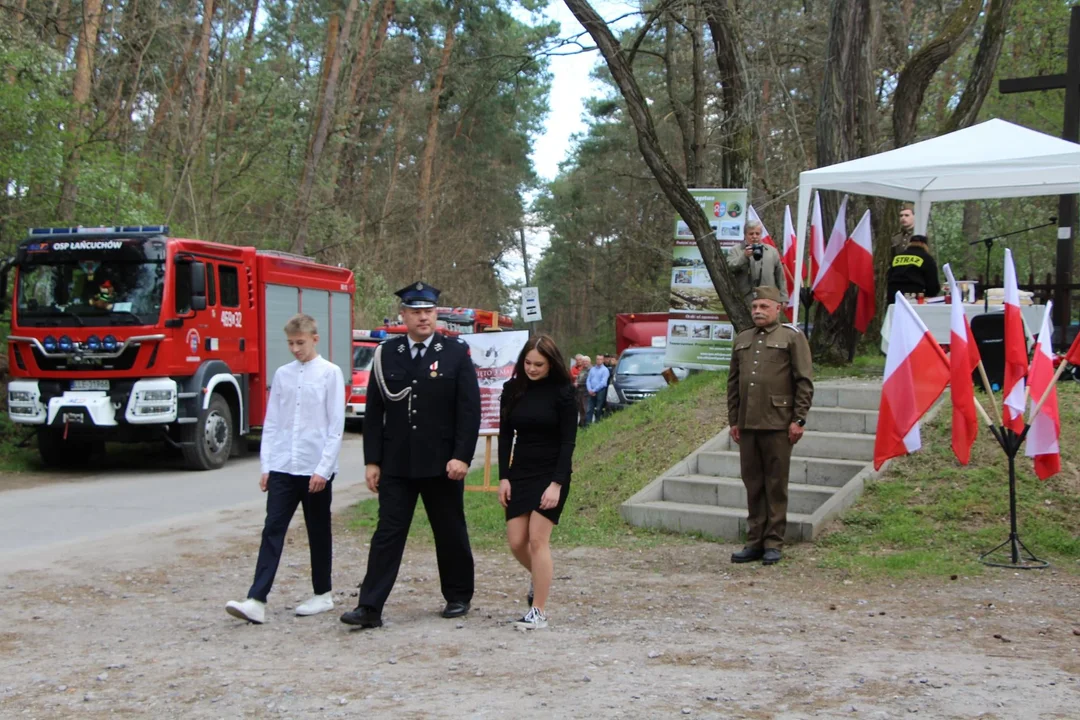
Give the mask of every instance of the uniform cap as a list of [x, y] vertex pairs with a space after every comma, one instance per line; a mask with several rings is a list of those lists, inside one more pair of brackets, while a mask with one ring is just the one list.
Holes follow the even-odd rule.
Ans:
[[418, 309], [436, 307], [437, 301], [441, 291], [432, 286], [421, 281], [409, 285], [395, 292], [395, 293], [401, 300], [401, 306]]
[[762, 286], [754, 289], [754, 299], [760, 299], [771, 300], [778, 303], [782, 303], [780, 292], [776, 287]]

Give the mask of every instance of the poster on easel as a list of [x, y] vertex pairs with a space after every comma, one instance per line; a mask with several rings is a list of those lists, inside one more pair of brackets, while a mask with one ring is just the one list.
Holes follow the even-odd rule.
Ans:
[[[729, 321], [696, 242], [685, 220], [676, 216], [671, 272], [669, 314], [665, 361], [667, 365], [700, 370], [724, 370], [729, 366], [735, 329]], [[746, 189], [691, 189], [690, 193], [695, 197], [708, 219], [720, 251], [724, 252], [743, 241], [747, 193]]]

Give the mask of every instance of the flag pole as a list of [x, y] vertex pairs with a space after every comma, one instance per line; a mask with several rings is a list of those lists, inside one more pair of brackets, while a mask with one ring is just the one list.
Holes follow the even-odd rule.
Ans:
[[1004, 426], [1002, 415], [996, 402], [996, 398], [990, 382], [989, 381], [982, 359], [980, 358], [978, 368], [984, 388], [989, 396], [997, 425]]
[[1051, 381], [1043, 393], [1037, 404], [1035, 406], [1031, 414], [1029, 423], [1033, 422], [1051, 393], [1055, 388], [1057, 383], [1064, 371], [1068, 363], [1063, 360], [1059, 365]]

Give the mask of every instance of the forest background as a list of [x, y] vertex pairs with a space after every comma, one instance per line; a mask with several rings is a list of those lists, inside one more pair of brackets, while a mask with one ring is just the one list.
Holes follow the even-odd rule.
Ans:
[[[522, 233], [546, 233], [551, 240], [540, 258], [530, 258], [543, 306], [545, 329], [574, 351], [612, 349], [614, 312], [667, 310], [673, 209], [667, 189], [643, 157], [638, 130], [645, 110], [655, 146], [681, 186], [750, 188], [751, 201], [776, 236], [802, 170], [897, 147], [996, 116], [1057, 136], [1062, 128], [1063, 91], [1000, 96], [996, 79], [1064, 72], [1070, 2], [1062, 0], [666, 0], [630, 5], [616, 32], [603, 23], [561, 28], [540, 14], [541, 0], [0, 0], [0, 47], [0, 254], [7, 255], [33, 225], [168, 223], [176, 235], [299, 252], [357, 271], [357, 325], [375, 324], [394, 307], [391, 290], [420, 276], [444, 290], [446, 304], [511, 309], [519, 287], [502, 272], [520, 254]], [[551, 56], [605, 49], [595, 74], [605, 91], [587, 102], [587, 125], [551, 183], [537, 177], [528, 154], [547, 117]], [[938, 204], [929, 227], [935, 254], [965, 277], [982, 274], [982, 250], [968, 240], [1043, 222], [1056, 211], [1056, 197]], [[1020, 276], [1040, 278], [1053, 269], [1055, 232], [1025, 234], [1013, 243]], [[876, 245], [882, 250], [897, 227], [895, 203], [853, 197], [849, 227], [867, 206], [874, 211]], [[817, 317], [816, 347], [825, 352], [849, 324], [850, 302], [833, 318]], [[830, 226], [840, 198], [825, 195], [825, 223]], [[592, 10], [582, 0], [565, 0], [579, 20]]]

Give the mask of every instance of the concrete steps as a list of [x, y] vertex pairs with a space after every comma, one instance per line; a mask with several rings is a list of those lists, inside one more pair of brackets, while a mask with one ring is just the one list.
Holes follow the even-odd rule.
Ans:
[[[871, 466], [881, 390], [879, 384], [839, 381], [818, 384], [802, 440], [793, 449], [789, 478], [788, 541], [812, 540], [830, 518], [852, 503], [861, 492], [865, 479], [876, 476]], [[747, 511], [738, 445], [732, 441], [726, 428], [623, 504], [620, 511], [627, 522], [644, 527], [664, 528], [677, 532], [698, 532], [735, 542], [745, 536]]]

